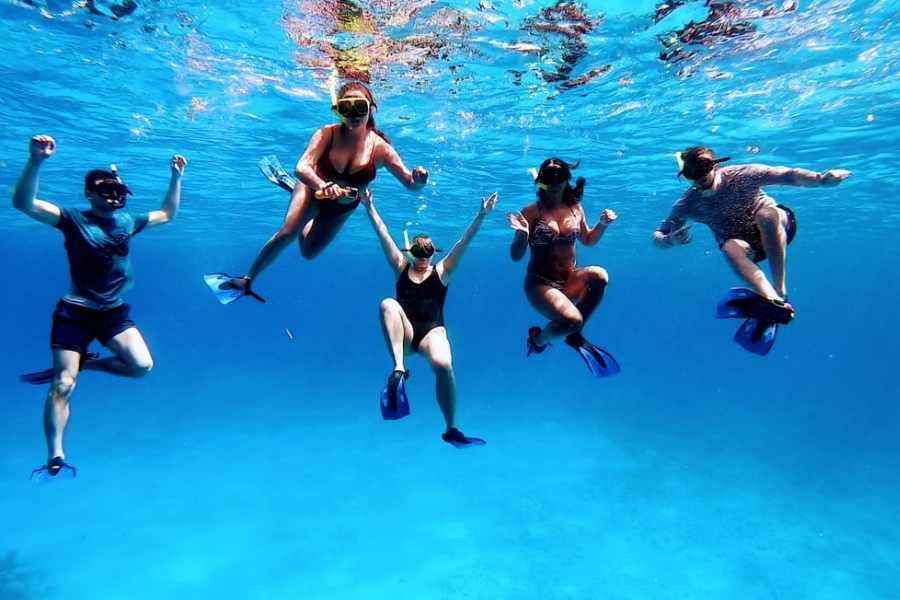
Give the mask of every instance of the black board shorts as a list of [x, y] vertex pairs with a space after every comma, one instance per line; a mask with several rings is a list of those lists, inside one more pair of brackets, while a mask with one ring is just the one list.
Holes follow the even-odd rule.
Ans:
[[85, 354], [91, 342], [96, 339], [105, 345], [115, 336], [136, 325], [129, 317], [130, 307], [127, 303], [108, 310], [98, 310], [79, 306], [61, 299], [56, 306], [53, 315], [50, 339], [51, 348], [70, 350]]
[[[766, 259], [767, 256], [762, 244], [761, 234], [755, 223], [750, 222], [743, 232], [735, 235], [734, 238], [742, 240], [749, 244], [751, 252], [749, 257], [754, 263], [758, 263]], [[780, 204], [775, 206], [784, 211], [787, 216], [787, 220], [785, 224], [786, 240], [788, 245], [793, 241], [796, 235], [798, 226], [795, 213], [788, 207]], [[724, 241], [719, 244], [720, 250], [724, 244]]]

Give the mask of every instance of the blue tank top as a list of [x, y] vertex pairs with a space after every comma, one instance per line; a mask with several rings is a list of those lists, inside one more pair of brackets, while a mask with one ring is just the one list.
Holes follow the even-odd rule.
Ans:
[[109, 217], [98, 216], [90, 211], [64, 208], [57, 226], [64, 235], [71, 280], [71, 288], [64, 300], [73, 304], [101, 310], [113, 308], [122, 304], [121, 293], [131, 286], [133, 276], [129, 254], [131, 238], [148, 226], [149, 214], [132, 215], [122, 211], [116, 211]]

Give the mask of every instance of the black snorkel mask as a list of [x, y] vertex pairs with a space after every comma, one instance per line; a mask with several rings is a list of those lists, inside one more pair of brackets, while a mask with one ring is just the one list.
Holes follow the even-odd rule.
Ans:
[[134, 195], [125, 183], [119, 177], [116, 165], [112, 164], [109, 171], [96, 170], [89, 173], [86, 184], [86, 192], [91, 194], [105, 201], [106, 208], [110, 210], [116, 210], [124, 208], [126, 204], [128, 195]]
[[405, 249], [412, 257], [419, 259], [424, 259], [431, 258], [436, 252], [442, 252], [442, 250], [433, 246], [433, 244], [421, 245], [416, 243]]
[[718, 164], [731, 160], [730, 156], [720, 158], [716, 158], [704, 156], [697, 158], [690, 158], [686, 159], [684, 152], [677, 152], [675, 157], [679, 170], [677, 174], [679, 178], [683, 176], [687, 179], [695, 183], [704, 179]]
[[535, 183], [537, 187], [545, 191], [551, 188], [557, 187], [567, 182], [571, 179], [571, 170], [572, 166], [557, 159], [549, 159], [543, 163], [535, 176]]

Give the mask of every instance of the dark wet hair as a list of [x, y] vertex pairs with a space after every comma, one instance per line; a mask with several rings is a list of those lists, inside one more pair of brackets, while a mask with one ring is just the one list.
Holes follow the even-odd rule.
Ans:
[[[562, 201], [565, 206], [574, 206], [580, 204], [583, 196], [586, 180], [582, 177], [577, 178], [574, 188], [570, 183], [571, 177], [571, 171], [579, 167], [580, 161], [569, 163], [557, 157], [553, 157], [545, 160], [540, 166], [536, 180], [538, 183], [542, 182], [542, 175], [546, 176], [548, 172], [560, 170], [566, 181], [566, 185], [563, 192]], [[538, 204], [546, 204], [547, 200], [547, 191], [539, 188], [537, 189]]]
[[681, 156], [683, 163], [683, 168], [678, 174], [692, 180], [698, 180], [704, 178], [712, 171], [716, 164], [730, 160], [730, 157], [716, 158], [714, 151], [710, 147], [697, 146], [690, 147], [681, 152]]
[[88, 172], [85, 177], [84, 188], [85, 193], [96, 192], [96, 181], [112, 180], [116, 180], [118, 179], [117, 175], [107, 170], [99, 169], [95, 169]]
[[[378, 107], [371, 92], [367, 86], [360, 82], [356, 81], [352, 81], [343, 85], [336, 94], [336, 98], [340, 99], [350, 92], [358, 92], [363, 94], [369, 102], [372, 108]], [[388, 143], [391, 143], [387, 135], [376, 127], [374, 116], [370, 110], [367, 121], [366, 128], [371, 130]], [[341, 124], [342, 129], [347, 126]]]

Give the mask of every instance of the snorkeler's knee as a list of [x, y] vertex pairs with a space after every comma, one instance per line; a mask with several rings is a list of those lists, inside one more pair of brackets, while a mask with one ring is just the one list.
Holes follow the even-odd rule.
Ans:
[[66, 400], [70, 397], [76, 386], [76, 376], [68, 371], [64, 371], [56, 376], [52, 385], [52, 390], [56, 399]]
[[381, 301], [380, 308], [382, 314], [393, 314], [398, 313], [401, 308], [398, 302], [393, 298], [386, 298]]
[[152, 371], [154, 364], [152, 357], [148, 356], [140, 358], [134, 361], [133, 366], [134, 375], [137, 377], [143, 377], [147, 375]]
[[581, 329], [584, 323], [584, 319], [580, 313], [576, 311], [576, 312], [570, 314], [562, 315], [561, 318], [557, 319], [557, 322], [567, 330], [571, 330], [573, 331]]
[[595, 283], [603, 285], [607, 285], [609, 282], [609, 275], [606, 269], [601, 267], [593, 266], [591, 267], [587, 267], [586, 270], [591, 281], [591, 283]]
[[758, 227], [770, 226], [769, 227], [780, 225], [781, 221], [781, 212], [777, 207], [772, 206], [770, 207], [765, 207], [758, 210], [754, 216], [754, 220]]
[[736, 239], [729, 239], [722, 244], [720, 248], [726, 256], [732, 259], [746, 254], [746, 250], [741, 243], [741, 242]]
[[292, 224], [285, 222], [276, 233], [275, 236], [279, 241], [290, 242], [298, 237], [301, 229], [299, 223], [295, 224]]
[[435, 373], [452, 374], [453, 367], [452, 364], [452, 358], [449, 356], [444, 356], [440, 357], [435, 357], [430, 360], [431, 366]]

